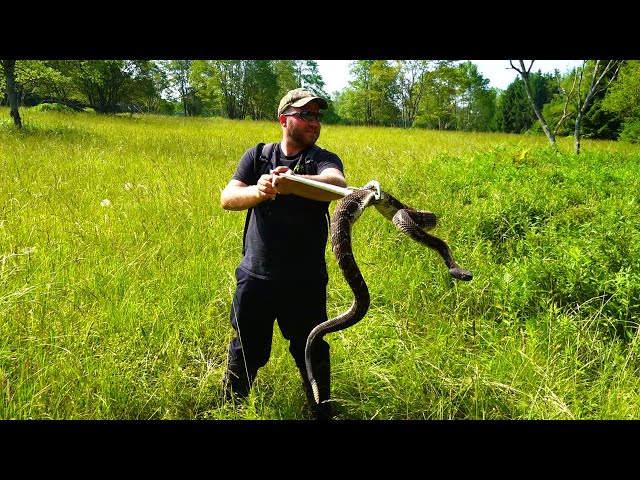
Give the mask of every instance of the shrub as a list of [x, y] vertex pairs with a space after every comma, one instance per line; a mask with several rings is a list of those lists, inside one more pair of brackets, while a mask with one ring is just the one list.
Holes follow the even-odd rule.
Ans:
[[622, 132], [620, 134], [619, 140], [626, 141], [633, 143], [640, 143], [640, 120], [634, 120], [629, 122], [625, 122], [623, 126]]
[[63, 104], [57, 103], [42, 103], [31, 108], [35, 111], [48, 111], [69, 112], [75, 112], [72, 108]]

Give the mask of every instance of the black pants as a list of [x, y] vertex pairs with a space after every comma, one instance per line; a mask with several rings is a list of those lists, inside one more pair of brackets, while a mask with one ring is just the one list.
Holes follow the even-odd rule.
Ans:
[[[310, 282], [292, 281], [277, 282], [255, 278], [238, 268], [235, 272], [237, 283], [230, 314], [231, 324], [237, 334], [229, 344], [226, 378], [233, 392], [241, 396], [247, 395], [255, 378], [257, 370], [267, 364], [271, 352], [274, 323], [277, 319], [278, 325], [284, 338], [289, 341], [289, 350], [301, 374], [307, 397], [312, 401], [305, 363], [305, 350], [307, 337], [314, 327], [327, 320], [326, 299], [326, 291], [327, 281]], [[311, 358], [322, 401], [328, 400], [330, 395], [330, 361], [329, 346], [326, 341], [320, 340], [311, 354]]]

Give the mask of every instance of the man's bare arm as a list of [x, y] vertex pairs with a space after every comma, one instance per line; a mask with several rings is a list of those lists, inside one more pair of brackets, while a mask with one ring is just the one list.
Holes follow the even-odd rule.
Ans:
[[235, 211], [248, 209], [264, 201], [275, 198], [277, 191], [272, 182], [272, 175], [266, 174], [261, 176], [256, 185], [248, 185], [238, 180], [232, 179], [222, 191], [220, 197], [220, 202], [223, 209]]

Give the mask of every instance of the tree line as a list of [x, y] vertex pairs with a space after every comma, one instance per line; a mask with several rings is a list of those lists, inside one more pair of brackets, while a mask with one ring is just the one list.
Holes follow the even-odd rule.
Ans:
[[520, 74], [505, 90], [491, 88], [472, 61], [437, 60], [358, 60], [351, 63], [348, 87], [339, 92], [328, 93], [315, 61], [311, 60], [1, 60], [3, 71], [0, 81], [4, 93], [3, 105], [8, 105], [14, 122], [20, 127], [19, 108], [51, 102], [77, 110], [92, 110], [101, 114], [136, 113], [194, 116], [219, 116], [234, 119], [274, 120], [279, 100], [288, 90], [302, 86], [331, 100], [323, 122], [335, 124], [507, 133], [544, 132], [553, 146], [557, 135], [574, 135], [578, 153], [580, 137], [602, 139], [636, 141], [640, 140], [640, 60], [587, 60], [569, 72], [543, 73], [535, 70], [535, 61], [511, 61], [511, 67]]

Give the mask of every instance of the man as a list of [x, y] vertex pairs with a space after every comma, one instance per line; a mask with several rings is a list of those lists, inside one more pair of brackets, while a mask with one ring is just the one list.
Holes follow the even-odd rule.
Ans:
[[[325, 250], [329, 228], [327, 217], [329, 203], [340, 195], [290, 180], [282, 174], [294, 171], [314, 180], [342, 187], [347, 187], [341, 159], [334, 153], [314, 147], [321, 131], [321, 109], [327, 109], [327, 101], [301, 88], [289, 91], [281, 100], [278, 109], [278, 119], [282, 129], [282, 140], [270, 149], [270, 172], [259, 175], [254, 167], [255, 147], [248, 149], [242, 157], [233, 177], [221, 193], [221, 208], [234, 211], [251, 209], [247, 224], [243, 257], [235, 272], [237, 282], [230, 315], [231, 323], [236, 335], [229, 344], [224, 384], [226, 398], [242, 398], [248, 395], [258, 370], [266, 364], [270, 356], [274, 324], [276, 320], [284, 338], [289, 342], [289, 350], [301, 374], [304, 388], [316, 419], [330, 418], [330, 356], [328, 343], [322, 339], [311, 356], [320, 394], [321, 404], [315, 405], [305, 367], [305, 348], [308, 335], [315, 326], [327, 320], [326, 304], [328, 276], [325, 258]], [[314, 148], [313, 165], [305, 161], [310, 150]]]

